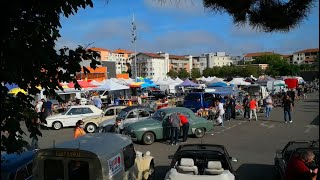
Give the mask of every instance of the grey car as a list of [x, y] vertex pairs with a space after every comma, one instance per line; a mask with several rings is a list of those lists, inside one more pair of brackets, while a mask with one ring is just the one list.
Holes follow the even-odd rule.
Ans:
[[[105, 121], [100, 124], [99, 129], [98, 131], [102, 131], [102, 129], [106, 129], [106, 128], [110, 127], [110, 125], [114, 124], [114, 123], [116, 119], [120, 119], [122, 124], [121, 123], [120, 129], [123, 129], [124, 125], [127, 125], [132, 123], [135, 122], [146, 119], [152, 116], [154, 112], [154, 109], [148, 107], [142, 106], [130, 106], [121, 110], [121, 111], [116, 118], [110, 119]], [[107, 131], [108, 130], [103, 130], [103, 131]]]

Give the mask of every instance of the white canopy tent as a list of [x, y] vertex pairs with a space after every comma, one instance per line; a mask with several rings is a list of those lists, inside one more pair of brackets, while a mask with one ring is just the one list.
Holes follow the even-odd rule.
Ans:
[[93, 80], [90, 82], [92, 85], [99, 86], [103, 84], [103, 82], [99, 82], [95, 80]]
[[228, 81], [229, 84], [238, 85], [249, 85], [252, 83], [244, 81], [243, 78], [233, 78], [229, 83]]
[[207, 84], [211, 84], [219, 82], [224, 82], [224, 80], [220, 78], [215, 77], [215, 78], [208, 82]]
[[94, 90], [104, 90], [113, 91], [120, 90], [129, 89], [129, 87], [118, 83], [110, 79], [109, 80], [105, 80], [107, 81], [103, 84], [95, 88], [92, 89]]
[[181, 80], [178, 76], [174, 81], [179, 84], [180, 84], [185, 81]]

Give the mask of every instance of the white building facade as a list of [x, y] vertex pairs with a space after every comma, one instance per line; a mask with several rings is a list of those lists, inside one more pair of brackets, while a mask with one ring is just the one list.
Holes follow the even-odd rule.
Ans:
[[231, 65], [233, 61], [231, 59], [229, 55], [228, 55], [224, 52], [218, 52], [214, 53], [210, 53], [202, 55], [205, 56], [207, 60], [207, 67], [211, 68], [217, 66], [221, 67], [222, 66], [227, 66]]
[[319, 48], [315, 48], [313, 49], [307, 49], [293, 53], [293, 57], [292, 60], [293, 64], [310, 64], [314, 63], [315, 60], [319, 54]]
[[[167, 74], [169, 71], [169, 54], [167, 53], [138, 53], [136, 57], [137, 61], [136, 63], [137, 65], [137, 76], [140, 77], [146, 77], [154, 79], [163, 78], [165, 78]], [[132, 59], [131, 68], [132, 76], [135, 77], [135, 69], [134, 56], [129, 59]]]

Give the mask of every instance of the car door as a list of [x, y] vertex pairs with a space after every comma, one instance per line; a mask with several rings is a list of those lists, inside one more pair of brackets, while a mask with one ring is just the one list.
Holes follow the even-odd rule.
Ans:
[[130, 111], [127, 115], [125, 119], [123, 120], [122, 125], [123, 126], [125, 124], [134, 122], [137, 118], [138, 116], [138, 110], [136, 109], [134, 109]]
[[163, 120], [162, 122], [163, 132], [163, 139], [167, 139], [171, 137], [171, 123], [170, 118], [171, 114], [167, 114]]
[[137, 121], [138, 119], [141, 120], [146, 119], [150, 117], [151, 116], [149, 111], [145, 110], [141, 109], [143, 110], [139, 110], [139, 115]]
[[64, 127], [75, 126], [77, 121], [81, 119], [82, 109], [77, 107], [72, 107], [74, 108], [70, 108], [70, 109], [67, 113], [65, 118], [62, 121]]
[[112, 119], [116, 117], [116, 110], [114, 108], [110, 108], [108, 109], [107, 109], [105, 113], [105, 117], [103, 119], [107, 120], [108, 119]]

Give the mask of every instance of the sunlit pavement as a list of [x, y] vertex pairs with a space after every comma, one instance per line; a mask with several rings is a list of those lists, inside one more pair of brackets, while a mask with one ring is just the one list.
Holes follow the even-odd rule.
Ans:
[[[223, 127], [216, 127], [212, 132], [207, 132], [205, 136], [200, 139], [189, 137], [188, 143], [204, 143], [221, 144], [226, 147], [230, 155], [237, 158], [239, 162], [232, 164], [240, 180], [248, 180], [252, 179], [268, 180], [272, 179], [273, 173], [273, 160], [276, 150], [283, 148], [288, 141], [293, 140], [308, 140], [319, 139], [319, 93], [308, 94], [308, 99], [296, 101], [293, 116], [293, 123], [284, 124], [283, 109], [279, 107], [275, 109], [271, 112], [271, 117], [265, 118], [263, 114], [259, 114], [258, 121], [247, 121], [238, 116], [235, 120], [225, 122]], [[156, 168], [156, 179], [163, 179], [170, 163], [170, 159], [168, 159], [168, 155], [172, 155], [178, 147], [169, 145], [165, 140], [151, 145], [145, 145], [135, 144], [137, 150], [144, 152], [149, 150], [155, 158]], [[73, 128], [65, 128], [60, 130], [42, 130], [43, 136], [39, 141], [40, 148], [44, 148], [52, 146], [54, 141], [57, 143], [73, 139]]]

